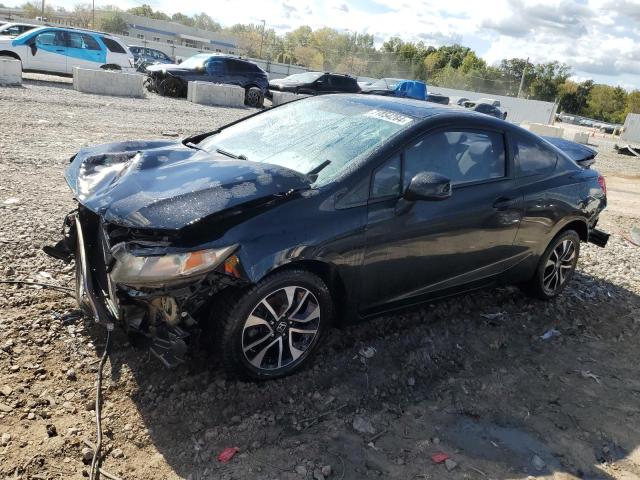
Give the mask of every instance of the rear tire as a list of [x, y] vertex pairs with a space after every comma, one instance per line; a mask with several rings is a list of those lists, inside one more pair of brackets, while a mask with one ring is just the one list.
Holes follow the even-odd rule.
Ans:
[[264, 96], [260, 88], [254, 87], [249, 87], [245, 92], [245, 105], [255, 108], [262, 108], [264, 103]]
[[553, 239], [541, 257], [534, 276], [522, 287], [527, 294], [540, 299], [549, 300], [559, 295], [573, 277], [579, 256], [580, 248], [580, 236], [573, 230], [567, 230], [562, 232]]
[[100, 68], [104, 70], [115, 71], [121, 71], [122, 69], [119, 65], [113, 64], [105, 64], [104, 66], [103, 64]]
[[226, 372], [233, 377], [255, 380], [280, 378], [299, 370], [312, 358], [332, 321], [334, 307], [329, 290], [324, 282], [314, 274], [300, 269], [292, 269], [279, 272], [267, 277], [255, 285], [241, 292], [224, 293], [221, 308], [216, 308], [212, 320], [217, 331], [216, 346], [221, 355]]

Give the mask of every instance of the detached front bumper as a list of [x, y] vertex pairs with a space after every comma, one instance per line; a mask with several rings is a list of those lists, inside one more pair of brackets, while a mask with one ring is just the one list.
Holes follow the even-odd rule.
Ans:
[[72, 217], [73, 225], [75, 229], [76, 243], [76, 297], [79, 305], [85, 312], [89, 311], [93, 316], [96, 323], [100, 323], [105, 325], [109, 328], [113, 328], [119, 316], [117, 312], [113, 312], [113, 307], [108, 309], [104, 298], [99, 296], [95, 288], [90, 266], [88, 259], [89, 254], [85, 240], [85, 233], [77, 212]]

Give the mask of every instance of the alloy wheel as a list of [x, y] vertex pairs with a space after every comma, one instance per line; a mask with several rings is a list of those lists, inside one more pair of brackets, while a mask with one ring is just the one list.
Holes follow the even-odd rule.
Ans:
[[320, 305], [315, 295], [307, 289], [299, 286], [288, 286], [279, 289], [263, 297], [253, 309], [250, 315], [246, 318], [242, 332], [242, 351], [246, 360], [255, 368], [259, 370], [277, 370], [301, 361], [305, 354], [314, 343], [318, 336], [319, 332], [321, 317]]
[[545, 264], [543, 275], [543, 287], [547, 293], [552, 294], [562, 288], [562, 287], [570, 276], [575, 267], [576, 253], [576, 248], [573, 240], [565, 239], [556, 246], [549, 256]]
[[260, 91], [254, 88], [252, 88], [247, 91], [246, 96], [246, 103], [248, 106], [255, 107], [260, 107], [261, 95]]

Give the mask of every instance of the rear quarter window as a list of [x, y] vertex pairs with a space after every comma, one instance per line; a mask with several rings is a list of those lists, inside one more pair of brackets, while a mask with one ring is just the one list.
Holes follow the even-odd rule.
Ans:
[[114, 53], [120, 53], [125, 54], [127, 53], [125, 49], [116, 41], [112, 39], [105, 37], [101, 37], [101, 39], [106, 46], [108, 50]]
[[514, 154], [518, 176], [522, 177], [546, 174], [550, 173], [554, 170], [558, 160], [557, 153], [550, 147], [541, 140], [523, 135], [516, 135], [513, 144]]

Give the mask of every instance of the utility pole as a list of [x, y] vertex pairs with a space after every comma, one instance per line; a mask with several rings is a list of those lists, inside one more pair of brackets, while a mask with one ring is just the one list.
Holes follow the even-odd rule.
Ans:
[[92, 0], [92, 29], [96, 30], [95, 17], [95, 0]]
[[42, 0], [41, 13], [41, 21], [44, 21], [45, 4], [45, 0]]
[[518, 91], [517, 98], [520, 98], [522, 91], [523, 88], [526, 71], [529, 63], [529, 57], [527, 57], [525, 65], [522, 73], [521, 80]]
[[262, 29], [261, 40], [259, 54], [259, 58], [262, 58], [262, 52], [264, 40], [265, 30], [266, 25], [266, 21], [265, 20], [261, 20], [262, 24], [263, 24]]
[[357, 32], [354, 32], [354, 37], [353, 46], [351, 50], [351, 65], [350, 69], [351, 73], [353, 72], [353, 68], [355, 51], [357, 47]]

